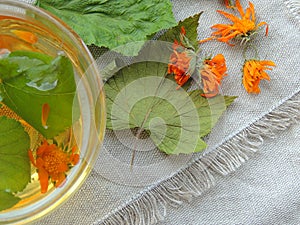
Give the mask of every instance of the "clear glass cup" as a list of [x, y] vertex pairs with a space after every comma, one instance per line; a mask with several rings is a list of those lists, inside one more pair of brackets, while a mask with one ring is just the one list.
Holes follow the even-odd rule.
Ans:
[[[28, 50], [39, 51], [54, 56], [58, 54], [64, 54], [72, 61], [75, 74], [75, 78], [77, 86], [77, 93], [73, 109], [80, 109], [80, 118], [75, 120], [72, 127], [69, 132], [72, 132], [72, 136], [77, 145], [79, 150], [80, 160], [78, 164], [71, 169], [64, 184], [60, 187], [56, 188], [50, 184], [47, 193], [41, 194], [36, 168], [32, 166], [32, 182], [28, 184], [24, 191], [16, 194], [22, 200], [11, 208], [0, 211], [0, 224], [14, 224], [12, 223], [24, 224], [35, 220], [47, 214], [55, 209], [63, 203], [75, 192], [79, 189], [91, 170], [95, 162], [100, 151], [104, 135], [105, 125], [105, 109], [104, 94], [102, 88], [102, 80], [94, 60], [87, 47], [76, 33], [69, 28], [66, 24], [56, 17], [43, 10], [28, 4], [13, 0], [2, 0], [0, 3], [0, 24], [0, 46], [8, 42], [2, 38], [4, 33], [9, 39], [10, 29], [28, 31], [35, 34], [38, 39], [33, 45], [29, 42], [13, 41], [11, 45], [6, 47], [9, 51], [22, 50]], [[3, 19], [6, 19], [6, 23], [3, 23]]]

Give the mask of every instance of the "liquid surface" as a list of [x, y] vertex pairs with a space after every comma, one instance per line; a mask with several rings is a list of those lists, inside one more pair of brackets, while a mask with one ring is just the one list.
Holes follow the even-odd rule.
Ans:
[[[45, 30], [27, 21], [11, 17], [3, 16], [0, 15], [0, 57], [11, 52], [22, 50], [43, 53], [54, 57], [61, 53], [66, 49], [60, 49], [61, 45], [58, 39], [50, 32], [52, 31]], [[37, 201], [42, 198], [44, 194], [41, 194], [41, 189], [37, 169], [31, 165], [31, 181], [23, 191], [15, 194], [22, 199], [19, 203], [12, 208], [5, 210], [8, 211], [17, 208], [21, 208], [32, 203]], [[36, 154], [36, 151], [45, 138], [41, 134], [15, 113], [3, 104], [0, 110], [0, 116], [4, 116], [15, 119], [21, 123], [28, 134], [30, 138], [30, 149], [31, 149], [35, 158]], [[71, 128], [55, 137], [55, 141], [60, 145], [71, 147], [76, 145], [74, 136]], [[49, 180], [48, 195], [55, 187]], [[45, 116], [45, 124], [46, 126], [47, 119]], [[81, 71], [74, 71], [78, 74]]]

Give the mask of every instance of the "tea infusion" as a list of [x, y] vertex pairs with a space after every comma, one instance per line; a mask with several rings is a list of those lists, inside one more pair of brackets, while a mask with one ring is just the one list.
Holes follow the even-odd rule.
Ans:
[[28, 22], [14, 17], [0, 16], [0, 138], [0, 211], [27, 204], [28, 199], [38, 198], [52, 188], [64, 185], [69, 170], [79, 162], [79, 153], [71, 128], [74, 121], [80, 117], [72, 110], [76, 91], [76, 85], [74, 77], [75, 72], [71, 62], [62, 51], [58, 49], [54, 35]]

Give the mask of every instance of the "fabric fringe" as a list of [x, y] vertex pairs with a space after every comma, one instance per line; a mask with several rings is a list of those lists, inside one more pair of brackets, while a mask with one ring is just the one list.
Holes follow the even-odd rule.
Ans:
[[287, 7], [288, 7], [290, 11], [296, 18], [300, 23], [300, 0], [286, 0], [285, 3]]
[[125, 224], [144, 225], [155, 224], [164, 219], [166, 215], [167, 207], [178, 207], [186, 201], [189, 201], [195, 197], [199, 196], [215, 185], [218, 175], [225, 176], [233, 172], [246, 162], [249, 158], [257, 152], [263, 143], [265, 138], [274, 138], [282, 131], [286, 130], [294, 124], [300, 122], [300, 96], [299, 93], [292, 98], [286, 101], [271, 112], [242, 130], [237, 134], [231, 137], [218, 147], [202, 156], [169, 178], [158, 183], [145, 190], [116, 210], [101, 220], [95, 222], [94, 225], [121, 225]]

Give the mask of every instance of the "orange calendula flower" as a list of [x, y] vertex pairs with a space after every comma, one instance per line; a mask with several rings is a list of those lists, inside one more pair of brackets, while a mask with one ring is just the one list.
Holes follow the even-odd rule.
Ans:
[[248, 93], [253, 93], [257, 94], [261, 92], [260, 91], [259, 84], [262, 79], [269, 80], [271, 80], [270, 79], [269, 75], [264, 71], [267, 70], [272, 70], [271, 66], [276, 66], [274, 62], [273, 61], [269, 61], [263, 60], [262, 61], [258, 60], [246, 60], [243, 67], [243, 84], [245, 88]]
[[200, 71], [201, 78], [203, 86], [203, 91], [205, 92], [201, 95], [204, 97], [210, 98], [216, 96], [219, 92], [219, 87], [223, 78], [223, 77], [227, 75], [226, 73], [227, 69], [225, 59], [223, 55], [222, 54], [218, 54], [213, 58], [204, 60], [203, 65], [203, 67]]
[[181, 52], [176, 49], [174, 49], [172, 55], [171, 53], [170, 61], [168, 65], [168, 74], [174, 74], [174, 78], [178, 85], [178, 89], [179, 88], [187, 82], [191, 75], [189, 71], [191, 59], [191, 57], [189, 56], [187, 51], [183, 51]]
[[70, 168], [70, 166], [76, 165], [79, 161], [79, 155], [75, 154], [76, 146], [72, 148], [71, 152], [64, 151], [59, 147], [55, 144], [50, 144], [45, 140], [42, 144], [37, 150], [36, 155], [36, 159], [35, 161], [31, 150], [28, 151], [30, 160], [34, 166], [38, 169], [38, 174], [41, 187], [41, 193], [46, 193], [48, 189], [48, 181], [50, 177], [52, 181], [56, 185], [54, 186], [58, 187], [65, 181], [66, 177], [66, 173]]
[[187, 41], [185, 37], [186, 32], [184, 28], [185, 27], [181, 27], [180, 39], [180, 43], [179, 44], [177, 40], [174, 41], [173, 47], [172, 45], [173, 50], [172, 54], [171, 54], [168, 66], [168, 74], [174, 74], [174, 78], [178, 85], [177, 89], [178, 89], [182, 86], [188, 81], [195, 69], [196, 63], [196, 56], [193, 50], [184, 48], [188, 45], [188, 43], [184, 43]]
[[256, 25], [256, 20], [255, 11], [253, 3], [249, 2], [249, 7], [244, 12], [239, 0], [236, 0], [236, 7], [241, 17], [241, 18], [229, 13], [219, 10], [216, 11], [233, 22], [230, 24], [217, 24], [211, 27], [212, 29], [216, 29], [216, 31], [212, 33], [212, 37], [199, 41], [201, 43], [211, 40], [215, 39], [221, 42], [228, 43], [226, 44], [233, 45], [231, 42], [234, 39], [241, 39], [242, 44], [249, 41], [253, 35], [257, 32], [258, 28], [264, 25], [266, 26], [266, 36], [268, 33], [268, 24], [265, 22], [261, 22]]

